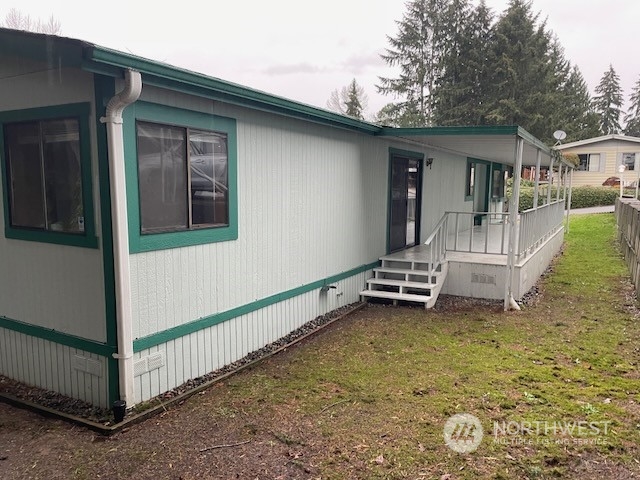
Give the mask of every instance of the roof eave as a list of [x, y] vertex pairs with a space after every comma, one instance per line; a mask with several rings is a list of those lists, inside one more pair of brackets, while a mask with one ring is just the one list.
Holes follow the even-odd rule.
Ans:
[[220, 100], [233, 104], [276, 113], [309, 121], [357, 131], [369, 134], [377, 134], [381, 128], [380, 126], [341, 115], [309, 105], [293, 101], [209, 76], [117, 51], [97, 46], [90, 46], [85, 50], [83, 68], [88, 70], [110, 75], [122, 75], [122, 69], [133, 69], [140, 72], [147, 83], [167, 88], [174, 88]]

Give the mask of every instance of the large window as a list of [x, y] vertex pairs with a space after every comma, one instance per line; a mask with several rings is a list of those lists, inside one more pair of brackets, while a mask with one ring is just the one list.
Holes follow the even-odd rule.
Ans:
[[70, 233], [80, 233], [84, 231], [84, 213], [83, 209], [79, 133], [78, 121], [74, 119], [39, 121], [5, 125], [4, 129], [9, 185], [10, 222], [12, 226]]
[[580, 162], [577, 170], [584, 171], [600, 171], [600, 154], [578, 154]]
[[95, 247], [96, 242], [93, 232], [93, 222], [90, 212], [87, 220], [87, 207], [90, 203], [90, 162], [88, 150], [88, 129], [84, 115], [89, 113], [88, 105], [75, 105], [1, 113], [0, 118], [4, 158], [3, 167], [5, 186], [5, 234], [11, 238]]
[[227, 135], [223, 133], [142, 122], [137, 122], [137, 131], [141, 232], [148, 233], [185, 230], [205, 227], [228, 226], [228, 172]]
[[235, 240], [238, 236], [238, 202], [237, 179], [238, 148], [236, 120], [214, 114], [141, 101], [137, 101], [124, 111], [124, 142], [125, 158], [134, 160], [125, 162], [129, 227], [130, 252], [142, 252]]

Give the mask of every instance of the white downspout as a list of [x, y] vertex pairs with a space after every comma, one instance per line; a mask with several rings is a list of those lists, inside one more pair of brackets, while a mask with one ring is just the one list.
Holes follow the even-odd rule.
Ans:
[[110, 179], [115, 281], [115, 292], [118, 352], [112, 356], [118, 359], [120, 398], [129, 407], [134, 404], [133, 340], [130, 277], [128, 229], [125, 177], [125, 164], [122, 114], [125, 108], [139, 98], [142, 87], [141, 73], [128, 69], [125, 73], [125, 87], [110, 100], [106, 108], [106, 115], [99, 120], [106, 125]]

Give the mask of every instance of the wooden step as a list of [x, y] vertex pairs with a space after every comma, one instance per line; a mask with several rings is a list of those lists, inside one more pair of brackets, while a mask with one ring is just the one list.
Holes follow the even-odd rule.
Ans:
[[430, 289], [436, 286], [435, 284], [427, 283], [428, 282], [409, 281], [393, 279], [377, 278], [372, 278], [367, 280], [368, 285], [376, 285], [393, 286], [410, 288], [415, 289]]
[[[386, 273], [390, 273], [402, 275], [413, 275], [418, 276], [429, 277], [430, 272], [426, 270], [402, 269], [390, 267], [374, 267], [374, 272]], [[440, 272], [434, 271], [432, 276], [435, 276]]]
[[395, 292], [382, 291], [376, 290], [365, 290], [359, 293], [361, 296], [366, 297], [380, 298], [389, 299], [397, 301], [406, 301], [422, 303], [426, 303], [431, 300], [431, 296], [429, 295], [407, 294]]

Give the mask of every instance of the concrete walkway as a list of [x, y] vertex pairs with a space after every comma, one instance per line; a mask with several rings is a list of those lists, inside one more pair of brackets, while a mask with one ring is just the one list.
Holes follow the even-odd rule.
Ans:
[[[585, 208], [573, 209], [570, 211], [570, 215], [588, 214], [605, 213], [612, 213], [616, 210], [614, 205], [610, 205], [608, 206], [601, 206]], [[565, 213], [566, 215], [566, 210]]]

